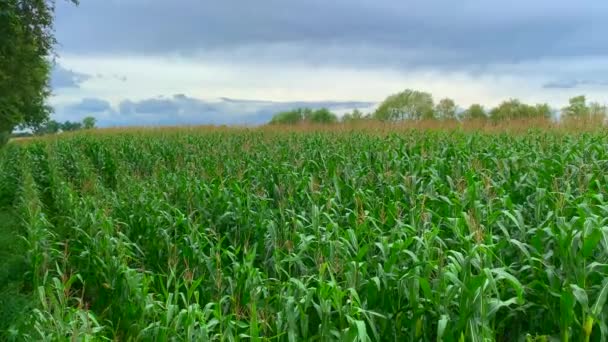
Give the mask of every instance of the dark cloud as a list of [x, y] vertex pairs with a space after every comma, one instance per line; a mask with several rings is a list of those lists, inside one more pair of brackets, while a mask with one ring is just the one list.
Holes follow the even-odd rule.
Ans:
[[[353, 0], [303, 0], [293, 1], [269, 0], [256, 2], [184, 0], [135, 0], [125, 1], [87, 0], [77, 8], [66, 4], [58, 5], [57, 32], [63, 51], [88, 54], [161, 55], [211, 56], [223, 60], [276, 61], [287, 62], [291, 60], [325, 64], [392, 65], [474, 66], [482, 64], [510, 62], [550, 57], [607, 55], [608, 45], [602, 43], [608, 28], [608, 2], [592, 0], [573, 1], [565, 0], [508, 1], [492, 0], [455, 1], [451, 0], [425, 1]], [[109, 17], [112, 25], [106, 24]]]
[[267, 123], [275, 113], [282, 111], [300, 107], [317, 108], [326, 108], [337, 111], [358, 108], [363, 109], [370, 108], [375, 103], [354, 101], [280, 102], [223, 98], [216, 101], [207, 101], [190, 97], [183, 94], [177, 94], [171, 97], [158, 97], [136, 101], [130, 100], [125, 100], [120, 103], [117, 109], [112, 109], [107, 101], [100, 99], [84, 99], [76, 104], [55, 108], [56, 115], [64, 120], [74, 117], [80, 118], [82, 113], [102, 113], [98, 116], [99, 126], [159, 125], [220, 124], [248, 124], [253, 125]]
[[51, 87], [56, 90], [62, 88], [79, 88], [82, 83], [90, 79], [92, 76], [87, 74], [76, 72], [65, 68], [58, 64], [55, 64], [52, 71], [51, 76]]
[[127, 76], [116, 74], [110, 75], [106, 75], [99, 73], [92, 75], [71, 70], [66, 68], [59, 64], [54, 64], [51, 74], [51, 80], [50, 85], [53, 90], [58, 90], [68, 88], [74, 88], [76, 89], [80, 88], [82, 83], [92, 79], [115, 79], [123, 82], [127, 82]]
[[603, 87], [608, 86], [608, 81], [584, 80], [561, 80], [559, 81], [549, 82], [543, 85], [543, 88], [548, 89], [570, 89], [582, 87], [598, 87], [596, 86]]
[[120, 104], [121, 114], [130, 114], [134, 113], [139, 114], [143, 114], [150, 113], [148, 114], [163, 113], [177, 113], [179, 110], [179, 106], [177, 102], [171, 99], [157, 98], [148, 99], [136, 102], [128, 101], [130, 100], [124, 101]]
[[98, 113], [113, 110], [109, 102], [105, 100], [101, 99], [93, 98], [83, 98], [80, 102], [66, 106], [65, 110], [72, 113]]

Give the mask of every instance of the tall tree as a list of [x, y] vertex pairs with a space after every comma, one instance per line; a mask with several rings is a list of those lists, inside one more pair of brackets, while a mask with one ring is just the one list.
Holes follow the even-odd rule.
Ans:
[[[46, 105], [46, 98], [50, 95], [49, 80], [55, 40], [53, 33], [53, 19], [55, 4], [55, 0], [1, 0], [0, 5], [0, 145], [4, 142], [2, 138], [7, 136], [16, 127], [32, 127], [46, 120], [51, 109]], [[76, 4], [77, 0], [67, 0]]]
[[498, 121], [515, 119], [525, 117], [525, 109], [523, 104], [519, 100], [515, 99], [511, 99], [504, 101], [490, 111], [490, 118], [494, 121]]
[[325, 124], [338, 122], [337, 121], [337, 116], [326, 108], [322, 108], [312, 112], [312, 114], [306, 119], [313, 123]]
[[538, 118], [550, 118], [552, 113], [551, 108], [548, 104], [544, 103], [542, 104], [538, 104], [533, 108], [535, 109], [534, 116]]
[[49, 134], [54, 134], [58, 132], [62, 128], [62, 124], [54, 120], [48, 120], [43, 123], [33, 128], [34, 133], [38, 135]]
[[88, 116], [84, 118], [82, 123], [84, 129], [91, 129], [95, 128], [96, 123], [96, 119], [95, 118], [91, 116]]
[[569, 104], [567, 107], [563, 108], [562, 113], [564, 117], [569, 118], [586, 118], [589, 113], [589, 109], [586, 104], [586, 98], [583, 94], [579, 96], [573, 97], [569, 99]]
[[295, 124], [300, 123], [303, 119], [303, 115], [301, 110], [292, 110], [290, 111], [286, 111], [275, 114], [272, 118], [270, 122], [270, 124]]
[[363, 119], [364, 115], [359, 109], [354, 109], [352, 113], [352, 119], [355, 120], [359, 120]]
[[601, 120], [601, 121], [605, 120], [608, 114], [608, 110], [606, 106], [601, 104], [597, 102], [591, 102], [588, 107], [588, 113], [589, 117], [595, 120]]
[[455, 102], [449, 98], [445, 98], [440, 100], [435, 109], [435, 113], [437, 118], [445, 120], [452, 120], [456, 118], [456, 114], [457, 108]]
[[82, 128], [82, 123], [80, 122], [76, 122], [66, 121], [62, 124], [61, 125], [61, 130], [65, 132], [78, 130]]
[[472, 104], [469, 108], [462, 113], [462, 119], [467, 120], [476, 120], [487, 119], [487, 115], [485, 110], [482, 105], [478, 104]]
[[413, 120], [428, 119], [434, 118], [434, 105], [432, 97], [429, 93], [407, 89], [404, 91], [390, 96], [382, 102], [374, 114], [374, 117], [379, 120], [386, 121]]

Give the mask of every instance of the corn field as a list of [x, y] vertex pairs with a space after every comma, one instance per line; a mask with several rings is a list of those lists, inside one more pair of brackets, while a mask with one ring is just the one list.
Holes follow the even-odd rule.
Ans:
[[5, 340], [58, 341], [263, 341], [608, 341], [608, 136], [603, 133], [532, 131], [520, 134], [441, 131], [366, 132], [362, 131], [285, 132], [249, 129], [215, 131], [123, 132], [75, 135], [10, 144], [0, 152], [0, 204], [18, 218], [18, 240], [25, 242], [20, 291], [30, 293], [31, 302], [0, 335]]

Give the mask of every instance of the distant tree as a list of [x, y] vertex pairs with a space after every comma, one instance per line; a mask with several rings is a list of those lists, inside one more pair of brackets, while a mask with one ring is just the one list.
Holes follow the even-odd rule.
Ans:
[[452, 120], [456, 118], [456, 114], [457, 108], [455, 103], [452, 99], [444, 98], [439, 101], [435, 108], [435, 114], [438, 119], [447, 120]]
[[271, 119], [270, 124], [296, 124], [301, 122], [304, 118], [303, 111], [298, 109], [296, 110], [286, 111], [275, 114]]
[[82, 128], [82, 123], [78, 122], [74, 122], [66, 121], [62, 124], [61, 125], [61, 130], [66, 132], [79, 130], [80, 129]]
[[569, 105], [562, 110], [562, 115], [566, 118], [586, 118], [589, 113], [589, 109], [586, 104], [586, 98], [583, 94], [579, 96], [573, 97], [569, 99]]
[[300, 108], [292, 110], [278, 113], [271, 118], [270, 124], [289, 124], [287, 125], [297, 124], [303, 122], [319, 123], [324, 124], [337, 122], [338, 120], [337, 116], [326, 108], [322, 108], [317, 110], [313, 110], [309, 108]]
[[479, 104], [472, 104], [469, 108], [462, 113], [462, 119], [465, 120], [474, 120], [487, 119], [487, 115], [485, 109]]
[[600, 125], [604, 124], [608, 115], [608, 111], [605, 105], [600, 104], [596, 102], [591, 102], [587, 108], [588, 114], [587, 113], [588, 118], [587, 120], [591, 123]]
[[490, 118], [494, 121], [518, 119], [550, 118], [551, 114], [551, 109], [548, 104], [544, 104], [530, 105], [523, 103], [516, 99], [510, 99], [503, 102], [498, 106], [490, 111]]
[[46, 124], [47, 130], [50, 133], [58, 133], [61, 128], [61, 124], [58, 122], [54, 120], [51, 120]]
[[352, 119], [355, 120], [360, 120], [364, 118], [364, 114], [360, 111], [358, 109], [354, 109], [352, 115]]
[[301, 113], [302, 117], [302, 119], [306, 121], [310, 121], [312, 116], [314, 112], [311, 108], [297, 108], [299, 109], [295, 109], [295, 111], [299, 111]]
[[96, 123], [96, 119], [94, 117], [90, 116], [83, 118], [82, 124], [84, 129], [91, 129], [95, 128]]
[[374, 118], [384, 121], [413, 120], [428, 119], [434, 118], [434, 104], [431, 94], [423, 92], [408, 89], [400, 93], [396, 94], [390, 96], [382, 102], [374, 114]]
[[322, 108], [312, 112], [306, 119], [311, 122], [314, 123], [325, 124], [334, 123], [338, 121], [337, 116], [326, 108]]
[[608, 115], [608, 111], [607, 107], [596, 102], [591, 102], [588, 107], [589, 117], [593, 119], [594, 120], [598, 120], [602, 121], [605, 120]]
[[357, 109], [354, 109], [352, 113], [345, 113], [343, 116], [341, 121], [347, 123], [360, 121], [366, 119], [366, 117], [362, 112]]
[[496, 107], [490, 111], [490, 118], [494, 121], [498, 121], [509, 120], [524, 117], [526, 109], [525, 109], [523, 104], [519, 100], [515, 99], [511, 99], [504, 101]]
[[548, 104], [544, 103], [545, 104], [537, 104], [534, 108], [534, 117], [539, 118], [550, 118], [552, 113], [550, 106]]
[[33, 132], [37, 135], [50, 134], [54, 134], [58, 132], [62, 128], [62, 124], [54, 120], [46, 120], [46, 121], [38, 125], [37, 125], [33, 128]]

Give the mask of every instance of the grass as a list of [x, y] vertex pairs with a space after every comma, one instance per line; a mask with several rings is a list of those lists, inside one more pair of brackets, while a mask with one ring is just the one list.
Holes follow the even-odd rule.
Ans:
[[28, 140], [0, 150], [0, 193], [21, 223], [3, 236], [24, 235], [26, 243], [20, 253], [27, 267], [33, 305], [16, 325], [20, 340], [211, 340], [484, 341], [543, 340], [600, 341], [608, 338], [606, 299], [608, 295], [608, 176], [608, 136], [602, 131], [579, 132], [561, 128], [526, 130], [473, 129], [370, 126], [365, 128], [335, 126], [331, 128], [301, 127], [286, 129], [207, 128], [114, 130]]

